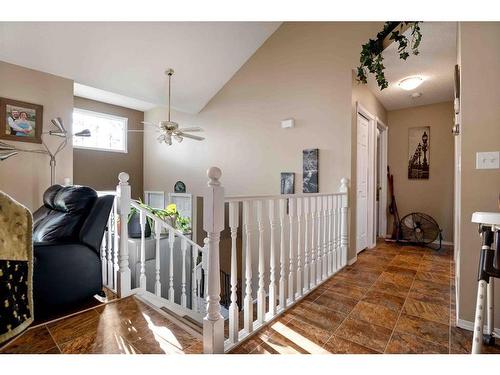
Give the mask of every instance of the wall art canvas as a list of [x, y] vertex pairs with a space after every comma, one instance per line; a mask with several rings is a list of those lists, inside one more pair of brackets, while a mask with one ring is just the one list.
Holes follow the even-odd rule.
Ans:
[[294, 194], [295, 192], [295, 173], [291, 172], [282, 172], [281, 175], [281, 194]]
[[37, 143], [41, 143], [41, 138], [43, 123], [43, 106], [14, 100], [4, 98], [0, 98], [0, 138], [17, 141]]
[[319, 162], [319, 149], [307, 149], [303, 151], [303, 193], [319, 193], [319, 182], [318, 178]]
[[409, 133], [408, 176], [409, 179], [429, 179], [430, 157], [430, 127], [415, 127], [409, 129]]

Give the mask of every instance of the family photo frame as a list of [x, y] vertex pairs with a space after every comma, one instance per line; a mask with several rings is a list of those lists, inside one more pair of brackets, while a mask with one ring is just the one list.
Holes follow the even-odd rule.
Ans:
[[37, 143], [43, 143], [41, 138], [43, 123], [43, 106], [16, 100], [4, 98], [0, 98], [0, 139], [4, 139], [13, 141]]

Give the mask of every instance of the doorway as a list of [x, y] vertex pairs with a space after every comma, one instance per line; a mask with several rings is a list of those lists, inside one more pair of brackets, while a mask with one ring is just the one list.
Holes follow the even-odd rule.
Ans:
[[387, 230], [386, 208], [387, 204], [387, 183], [386, 179], [387, 159], [387, 128], [383, 122], [369, 112], [358, 102], [356, 108], [357, 114], [356, 185], [356, 253], [376, 246], [377, 237], [384, 237]]

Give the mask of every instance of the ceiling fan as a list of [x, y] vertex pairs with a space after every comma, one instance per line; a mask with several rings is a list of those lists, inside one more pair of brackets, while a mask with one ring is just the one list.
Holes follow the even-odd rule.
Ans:
[[165, 143], [168, 145], [172, 145], [172, 138], [176, 140], [179, 144], [185, 138], [201, 141], [206, 138], [187, 133], [196, 132], [201, 132], [204, 130], [200, 127], [191, 127], [179, 128], [179, 124], [171, 120], [171, 78], [174, 73], [174, 69], [169, 69], [164, 72], [168, 77], [168, 120], [164, 121], [159, 121], [157, 125], [149, 122], [141, 122], [145, 125], [151, 127], [140, 130], [127, 130], [130, 132], [143, 132], [150, 129], [153, 130], [153, 128], [160, 134], [157, 139], [161, 143]]

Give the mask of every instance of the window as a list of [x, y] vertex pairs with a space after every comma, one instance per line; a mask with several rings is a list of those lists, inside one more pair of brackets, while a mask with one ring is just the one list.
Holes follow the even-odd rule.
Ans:
[[73, 136], [73, 146], [77, 148], [127, 153], [127, 118], [120, 117], [102, 113], [79, 109], [74, 109], [73, 116], [73, 133], [79, 132], [85, 129], [89, 129], [91, 133], [91, 137], [81, 137]]

